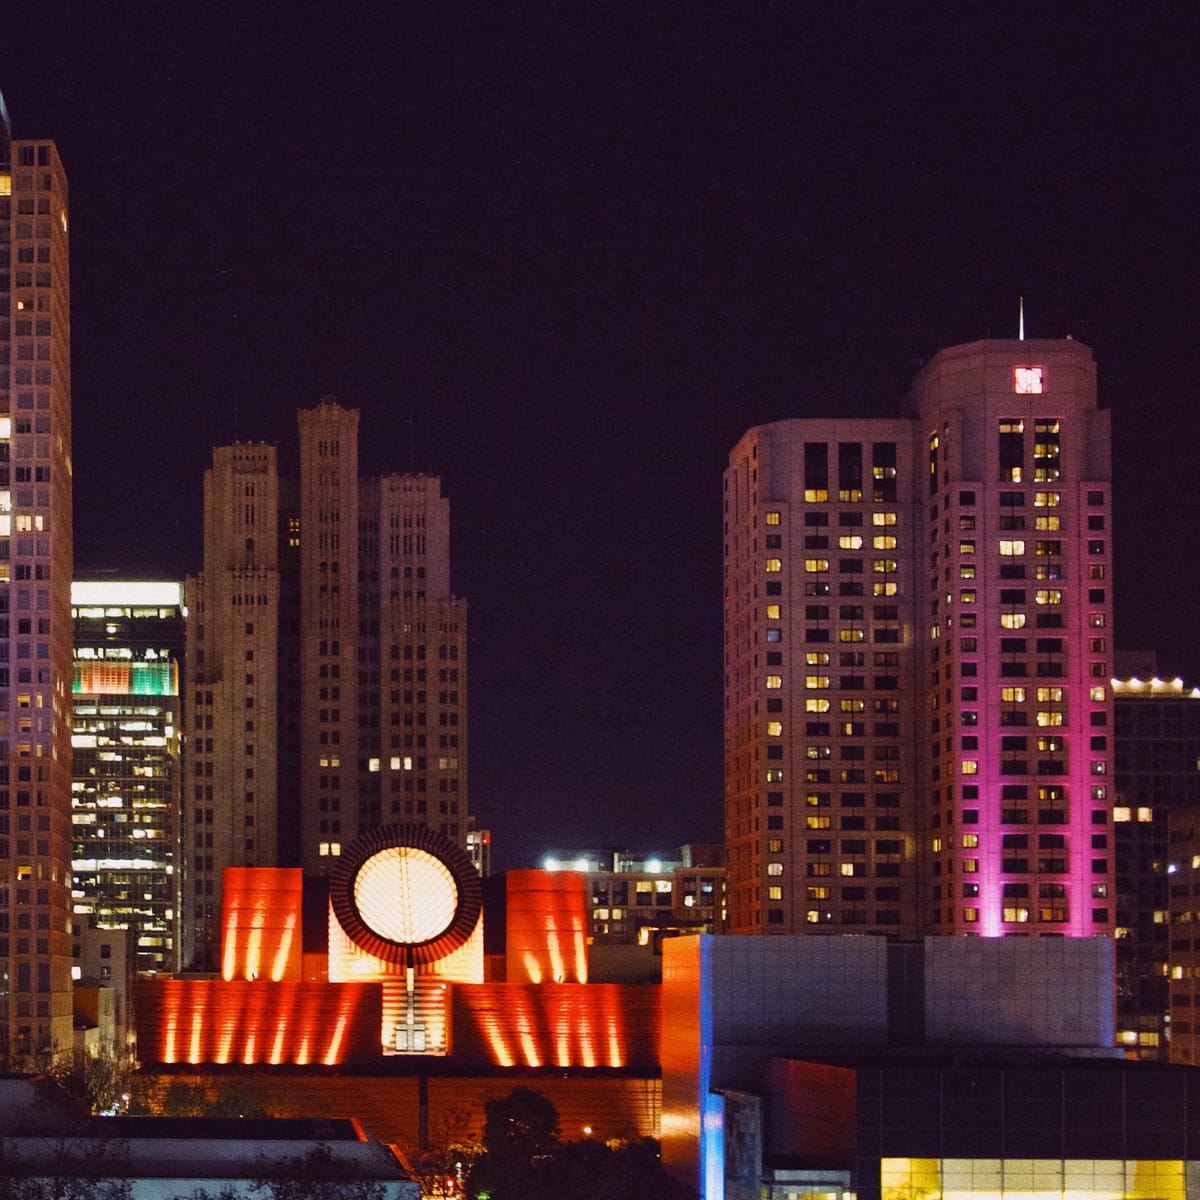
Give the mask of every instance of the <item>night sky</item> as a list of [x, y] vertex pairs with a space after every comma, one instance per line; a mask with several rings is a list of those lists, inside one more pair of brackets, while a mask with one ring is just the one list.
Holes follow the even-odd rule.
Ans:
[[177, 579], [201, 566], [201, 477], [213, 445], [262, 438], [293, 452], [296, 411], [327, 393], [362, 411], [360, 457], [365, 472], [418, 469], [440, 474], [452, 504], [454, 589], [470, 600], [471, 807], [494, 835], [497, 865], [529, 865], [543, 849], [612, 845], [657, 852], [721, 835], [721, 475], [730, 448], [748, 425], [790, 417], [892, 414], [915, 365], [946, 344], [1014, 333], [1022, 293], [1029, 336], [1074, 336], [1096, 351], [1102, 404], [1114, 409], [1118, 643], [1158, 649], [1162, 671], [1200, 682], [1194, 615], [1200, 499], [1198, 96], [1199, 6], [833, 4], [829, 5], [336, 4], [322, 18], [279, 4], [43, 3], [10, 6], [0, 23], [0, 81], [18, 137], [55, 138], [71, 179], [76, 571]]

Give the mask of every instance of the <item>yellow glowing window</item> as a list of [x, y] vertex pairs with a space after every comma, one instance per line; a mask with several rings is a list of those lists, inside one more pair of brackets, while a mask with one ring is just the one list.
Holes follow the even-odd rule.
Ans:
[[841, 629], [839, 632], [839, 641], [844, 643], [851, 642], [860, 642], [865, 640], [865, 631], [862, 629], [855, 629]]
[[1062, 593], [1060, 589], [1037, 589], [1034, 596], [1035, 602], [1040, 605], [1059, 605], [1062, 601]]
[[962, 859], [962, 869], [964, 874], [972, 874], [978, 872], [979, 860], [975, 858]]
[[851, 862], [842, 862], [839, 867], [839, 872], [842, 877], [853, 877], [855, 873], [855, 864]]
[[1058, 727], [1062, 726], [1066, 723], [1064, 713], [1058, 710], [1039, 710], [1037, 713], [1036, 722], [1039, 727]]
[[778, 558], [767, 558], [765, 568], [767, 573], [778, 573], [782, 571], [782, 561]]
[[941, 837], [934, 837], [931, 841], [931, 849], [933, 853], [941, 853], [943, 846], [943, 842]]
[[806, 910], [806, 923], [819, 923], [820, 919], [820, 913], [816, 910]]
[[858, 713], [866, 711], [866, 704], [865, 700], [852, 698], [843, 698], [840, 702], [840, 710], [845, 713]]
[[873, 583], [872, 594], [875, 597], [890, 597], [898, 594], [898, 584], [893, 581], [878, 581]]
[[1063, 701], [1065, 693], [1063, 687], [1054, 686], [1050, 687], [1038, 687], [1036, 691], [1036, 699], [1040, 702], [1052, 702], [1057, 703]]
[[830, 898], [831, 889], [826, 886], [811, 886], [807, 888], [807, 898], [810, 900], [826, 900]]
[[878, 527], [897, 525], [897, 514], [894, 512], [876, 512], [872, 514], [872, 524]]
[[784, 868], [782, 862], [769, 862], [767, 865], [767, 875], [773, 877], [779, 877], [783, 875]]
[[965, 604], [974, 604], [976, 601], [976, 589], [961, 589], [959, 595], [960, 603]]
[[973, 555], [976, 551], [976, 544], [974, 540], [966, 540], [960, 542], [959, 550], [960, 554], [969, 555]]
[[1013, 686], [1001, 688], [1001, 698], [1003, 702], [1010, 703], [1020, 703], [1025, 701], [1026, 695], [1025, 687]]
[[1025, 542], [1022, 540], [1002, 539], [999, 543], [999, 551], [1002, 556], [1017, 556], [1025, 554]]
[[962, 848], [969, 849], [977, 848], [979, 842], [979, 838], [977, 834], [964, 834], [962, 837]]
[[805, 684], [806, 688], [817, 690], [818, 689], [825, 689], [830, 687], [830, 676], [826, 675], [810, 675], [806, 677]]
[[1061, 502], [1061, 493], [1057, 492], [1041, 491], [1035, 491], [1033, 501], [1035, 507], [1058, 507]]
[[782, 688], [782, 676], [778, 675], [767, 675], [765, 685], [767, 689], [774, 690]]
[[961, 763], [961, 774], [966, 775], [973, 775], [977, 774], [979, 765], [977, 760], [963, 760]]
[[966, 580], [972, 580], [976, 578], [976, 567], [972, 564], [961, 564], [959, 572], [960, 578]]
[[806, 817], [806, 827], [810, 829], [829, 829], [831, 826], [831, 818], [825, 815], [811, 814]]
[[811, 558], [805, 560], [805, 571], [811, 573], [819, 573], [828, 571], [830, 566], [830, 561], [826, 558]]
[[872, 543], [873, 549], [883, 551], [896, 549], [897, 545], [897, 538], [893, 535], [877, 535], [872, 538]]
[[777, 526], [781, 524], [781, 515], [780, 511], [774, 510], [769, 510], [765, 513], [764, 520], [765, 524], [769, 526]]
[[1009, 923], [1023, 923], [1028, 921], [1030, 913], [1028, 907], [1005, 907], [1003, 910], [1003, 921]]
[[378, 773], [380, 770], [380, 759], [376, 757], [372, 757], [368, 759], [368, 771], [372, 773]]
[[1026, 614], [1022, 613], [1002, 613], [1000, 616], [1000, 624], [1002, 628], [1013, 629], [1019, 629], [1025, 627], [1027, 620]]
[[1153, 813], [1151, 808], [1147, 807], [1137, 807], [1137, 821], [1144, 823], [1152, 822], [1153, 818]]
[[768, 852], [777, 853], [782, 852], [783, 846], [783, 841], [779, 838], [768, 839], [767, 847]]
[[817, 651], [808, 651], [805, 656], [806, 665], [811, 666], [819, 666], [828, 665], [830, 661], [830, 656], [829, 652]]
[[1100, 686], [1090, 688], [1089, 694], [1090, 700], [1094, 702], [1103, 702], [1106, 697], [1105, 687]]
[[828, 489], [806, 489], [804, 493], [804, 500], [808, 503], [823, 503], [828, 501]]
[[781, 886], [776, 885], [768, 887], [768, 900], [775, 901], [781, 901], [783, 898], [783, 891]]
[[0, 416], [0, 439], [7, 439], [11, 437], [11, 417], [7, 416]]
[[1114, 823], [1126, 823], [1131, 821], [1132, 812], [1130, 806], [1114, 806], [1113, 811], [1113, 819]]
[[781, 619], [781, 606], [777, 604], [769, 604], [767, 607], [767, 618], [775, 620]]
[[0, 196], [7, 196], [11, 195], [11, 175], [7, 174], [0, 174]]
[[898, 564], [896, 560], [890, 559], [878, 559], [873, 561], [873, 572], [881, 574], [886, 574], [895, 572], [898, 568]]
[[813, 713], [824, 713], [829, 711], [832, 702], [826, 698], [811, 698], [806, 698], [805, 705], [805, 711]]
[[838, 540], [839, 549], [850, 550], [862, 549], [864, 538], [860, 535], [841, 535]]
[[1035, 517], [1035, 530], [1040, 531], [1055, 531], [1061, 529], [1061, 518], [1056, 515], [1051, 516], [1039, 516]]
[[778, 737], [782, 735], [783, 729], [783, 725], [781, 721], [771, 721], [767, 723], [767, 735], [771, 737]]
[[963, 918], [965, 923], [977, 923], [979, 920], [979, 912], [978, 908], [972, 907], [963, 908]]
[[810, 807], [816, 807], [829, 806], [830, 798], [828, 793], [808, 793], [806, 796], [806, 805]]

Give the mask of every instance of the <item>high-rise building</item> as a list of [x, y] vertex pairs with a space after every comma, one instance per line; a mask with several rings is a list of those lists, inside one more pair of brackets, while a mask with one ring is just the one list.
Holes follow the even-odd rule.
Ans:
[[[1183, 867], [1191, 870], [1191, 853], [1169, 842], [1169, 817], [1176, 810], [1200, 810], [1200, 689], [1186, 687], [1181, 679], [1160, 679], [1153, 667], [1129, 678], [1122, 653], [1112, 685], [1114, 696], [1115, 775], [1114, 833], [1117, 994], [1117, 1041], [1131, 1057], [1165, 1060], [1174, 1055], [1168, 975], [1178, 960], [1193, 966], [1192, 957], [1177, 954], [1191, 949], [1188, 929], [1172, 929], [1167, 918], [1172, 909], [1185, 927], [1193, 920], [1192, 884]], [[1182, 981], [1176, 987], [1176, 1000], [1193, 989]], [[1185, 1034], [1192, 1035], [1191, 1014], [1187, 1013]], [[1180, 828], [1194, 829], [1195, 821], [1188, 819]], [[1189, 942], [1172, 953], [1170, 943]], [[1196, 1062], [1192, 1056], [1178, 1061]]]
[[324, 876], [359, 832], [394, 821], [422, 824], [465, 845], [468, 827], [466, 772], [466, 603], [450, 593], [449, 507], [436, 477], [407, 474], [360, 479], [357, 453], [358, 413], [328, 398], [300, 414], [299, 474], [295, 484], [280, 477], [275, 447], [257, 444], [217, 448], [205, 482], [205, 552], [203, 573], [189, 581], [187, 724], [190, 743], [184, 813], [185, 911], [191, 930], [184, 962], [215, 970], [221, 917], [221, 872], [226, 866], [302, 866], [309, 876]]
[[69, 1054], [72, 1047], [71, 940], [71, 621], [72, 527], [70, 331], [67, 180], [52, 141], [13, 141], [6, 109], [0, 99], [0, 1063]]
[[179, 964], [181, 753], [180, 673], [184, 647], [183, 588], [178, 582], [75, 581], [72, 586], [75, 650], [74, 703], [74, 909], [76, 924], [97, 929], [131, 930], [137, 971], [177, 971]]
[[793, 420], [752, 428], [733, 449], [725, 479], [726, 828], [731, 931], [1110, 935], [1113, 927], [1111, 831], [1109, 421], [1096, 404], [1094, 362], [1086, 346], [1067, 340], [977, 342], [941, 351], [917, 374], [902, 417], [892, 420]]

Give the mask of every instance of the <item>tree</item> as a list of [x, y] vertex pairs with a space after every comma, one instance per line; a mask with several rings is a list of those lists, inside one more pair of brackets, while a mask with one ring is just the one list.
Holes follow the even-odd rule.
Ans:
[[468, 1111], [451, 1106], [442, 1112], [437, 1128], [430, 1133], [427, 1146], [405, 1154], [405, 1164], [420, 1187], [424, 1200], [444, 1200], [462, 1195], [461, 1183], [482, 1151], [482, 1146], [471, 1133], [471, 1115]]

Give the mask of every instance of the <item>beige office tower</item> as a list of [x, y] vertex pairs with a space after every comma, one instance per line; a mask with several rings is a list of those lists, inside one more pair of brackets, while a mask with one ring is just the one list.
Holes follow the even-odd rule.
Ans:
[[299, 651], [300, 685], [297, 708], [300, 726], [300, 863], [307, 871], [324, 871], [359, 828], [358, 804], [353, 787], [359, 755], [359, 484], [357, 462], [358, 413], [324, 397], [318, 407], [298, 413], [300, 435], [299, 560]]
[[750, 429], [733, 449], [724, 482], [726, 824], [729, 932], [871, 932], [910, 936], [915, 932], [915, 848], [913, 834], [914, 733], [917, 710], [913, 615], [914, 555], [910, 422], [902, 420], [789, 420]]
[[45, 1065], [69, 1055], [73, 1048], [71, 914], [72, 564], [72, 472], [67, 179], [52, 141], [11, 141], [7, 114], [0, 98], [0, 1068]]
[[263, 444], [237, 444], [213, 450], [213, 464], [204, 479], [204, 565], [202, 574], [185, 582], [185, 602], [188, 613], [185, 691], [186, 752], [183, 799], [184, 907], [183, 964], [206, 970], [216, 970], [221, 918], [221, 871], [230, 866], [272, 866], [278, 863], [279, 809], [277, 736], [281, 575], [279, 560], [279, 485], [275, 447]]
[[466, 602], [450, 595], [449, 505], [435, 476], [393, 475], [364, 482], [361, 513], [363, 649], [370, 676], [365, 688], [359, 780], [360, 820], [367, 823], [417, 822], [467, 845]]

